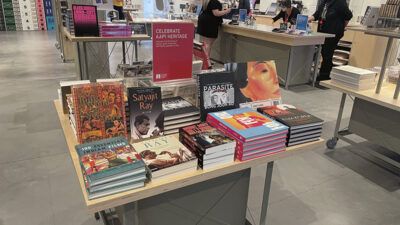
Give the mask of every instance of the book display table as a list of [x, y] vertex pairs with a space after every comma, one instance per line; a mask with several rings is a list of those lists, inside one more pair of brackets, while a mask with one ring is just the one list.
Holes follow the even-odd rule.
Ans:
[[273, 164], [275, 160], [295, 155], [305, 151], [310, 151], [323, 145], [324, 140], [317, 141], [288, 148], [286, 151], [248, 161], [230, 163], [208, 170], [183, 173], [153, 180], [145, 185], [145, 187], [127, 191], [91, 200], [88, 199], [79, 161], [75, 148], [77, 141], [70, 125], [68, 116], [64, 114], [59, 99], [54, 102], [66, 140], [68, 148], [81, 188], [88, 211], [93, 213], [100, 212], [102, 216], [105, 209], [115, 208], [123, 225], [149, 224], [154, 225], [167, 223], [176, 225], [205, 224], [250, 224], [246, 219], [247, 201], [251, 168], [267, 164], [266, 178], [262, 200], [262, 207], [260, 224], [264, 225], [266, 221], [266, 216], [272, 177]]
[[[356, 144], [346, 136], [350, 134], [356, 134], [372, 142], [380, 145], [400, 155], [400, 100], [392, 98], [396, 88], [395, 84], [387, 84], [382, 86], [378, 95], [375, 89], [361, 91], [356, 91], [350, 88], [335, 84], [330, 81], [322, 81], [320, 84], [325, 87], [341, 92], [342, 96], [334, 133], [333, 138], [327, 141], [327, 148], [334, 149], [339, 139], [343, 140], [351, 144]], [[355, 97], [353, 108], [348, 129], [340, 130], [343, 112], [344, 107], [347, 95]], [[379, 159], [380, 164], [395, 172], [400, 173], [400, 162], [394, 160], [388, 157], [366, 148], [366, 151]]]
[[[125, 65], [126, 61], [126, 42], [132, 42], [134, 47], [135, 56], [135, 60], [138, 61], [137, 41], [144, 40], [149, 40], [152, 38], [147, 35], [133, 35], [129, 37], [76, 37], [70, 34], [65, 27], [63, 31], [67, 39], [72, 42], [76, 42], [76, 52], [75, 63], [78, 74], [81, 80], [90, 80], [94, 81], [98, 78], [109, 78], [109, 61], [108, 42], [122, 42], [122, 61]], [[92, 57], [89, 57], [88, 51], [92, 54]], [[89, 42], [92, 45], [88, 46]]]
[[[273, 32], [274, 27], [265, 25], [257, 24], [253, 26], [249, 26], [242, 23], [238, 25], [223, 24], [220, 34], [213, 48], [211, 58], [215, 59], [222, 62], [241, 62], [256, 61], [275, 60], [280, 81], [284, 85], [287, 90], [290, 85], [299, 85], [311, 82], [314, 83], [317, 75], [321, 48], [325, 41], [325, 38], [335, 37], [331, 34], [319, 33], [314, 33], [303, 35], [298, 35]], [[311, 73], [313, 63], [315, 72]]]

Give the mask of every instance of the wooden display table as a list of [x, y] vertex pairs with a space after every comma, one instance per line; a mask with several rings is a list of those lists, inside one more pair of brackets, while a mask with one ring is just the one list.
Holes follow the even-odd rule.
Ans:
[[[345, 136], [352, 134], [356, 134], [372, 142], [380, 145], [400, 155], [400, 134], [399, 130], [400, 124], [400, 100], [393, 99], [393, 95], [396, 85], [392, 84], [387, 84], [383, 85], [379, 94], [373, 89], [362, 91], [356, 91], [341, 85], [335, 84], [330, 81], [321, 81], [321, 85], [332, 89], [341, 92], [342, 96], [337, 120], [333, 138], [327, 141], [327, 148], [334, 149], [339, 139], [343, 140], [351, 144], [357, 144]], [[353, 109], [348, 128], [340, 131], [340, 127], [344, 108], [347, 95], [355, 97]], [[393, 159], [366, 148], [365, 151], [370, 154], [378, 158], [382, 165], [395, 172], [400, 174], [400, 162], [393, 160]]]
[[[248, 172], [247, 178], [249, 179], [250, 169], [257, 166], [268, 164], [268, 167], [264, 190], [263, 203], [261, 215], [261, 224], [265, 224], [266, 213], [268, 204], [269, 194], [272, 175], [273, 161], [279, 159], [288, 157], [323, 146], [323, 140], [288, 148], [287, 151], [279, 153], [269, 156], [243, 162], [235, 162], [218, 167], [207, 171], [199, 170], [193, 172], [178, 174], [175, 176], [169, 176], [165, 179], [155, 179], [145, 185], [145, 187], [91, 200], [88, 200], [78, 156], [74, 146], [78, 144], [69, 122], [68, 116], [64, 114], [59, 100], [55, 100], [54, 102], [62, 128], [64, 132], [70, 155], [75, 168], [77, 177], [78, 177], [85, 203], [90, 212], [97, 212], [116, 207], [123, 207], [122, 216], [124, 218], [124, 224], [137, 224], [127, 219], [132, 217], [135, 213], [128, 209], [134, 207], [128, 205], [150, 198], [156, 198], [156, 203], [161, 202], [164, 197], [158, 200], [156, 196], [160, 196], [182, 190], [186, 187], [185, 191], [191, 193], [206, 189], [202, 187], [197, 191], [200, 185], [206, 185], [207, 188], [217, 188], [212, 185], [221, 181], [231, 174], [246, 171]], [[245, 209], [247, 205], [247, 193], [245, 193], [244, 200], [246, 200]], [[224, 210], [229, 212], [229, 207], [235, 206], [225, 206]], [[190, 207], [195, 207], [193, 202]], [[169, 224], [173, 221], [168, 221]]]

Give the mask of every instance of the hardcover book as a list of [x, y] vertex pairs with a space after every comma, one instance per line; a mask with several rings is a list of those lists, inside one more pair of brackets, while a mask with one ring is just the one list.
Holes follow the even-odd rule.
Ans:
[[231, 72], [234, 78], [235, 94], [235, 107], [249, 107], [255, 109], [261, 107], [269, 106], [279, 104], [281, 103], [281, 96], [278, 77], [275, 62], [273, 61], [252, 61], [254, 62], [240, 63], [231, 63], [225, 64], [225, 69]]
[[[134, 148], [141, 156], [146, 164], [152, 172], [153, 177], [157, 177], [181, 171], [190, 168], [195, 169], [197, 165], [196, 157], [195, 154], [190, 151], [174, 136], [162, 136], [152, 139], [145, 140], [132, 144]], [[190, 165], [184, 165], [188, 163]]]
[[162, 100], [162, 107], [166, 121], [177, 119], [185, 117], [199, 115], [199, 109], [178, 95], [177, 97], [166, 98]]
[[143, 168], [145, 165], [141, 159], [140, 155], [133, 149], [125, 138], [117, 137], [89, 143], [81, 144], [75, 147], [77, 151], [84, 175], [91, 180], [97, 180], [134, 170]]
[[322, 126], [323, 120], [320, 119], [306, 112], [296, 108], [297, 107], [290, 105], [286, 104], [282, 104], [280, 105], [263, 108], [260, 109], [262, 112], [270, 116], [280, 122], [290, 127], [291, 130], [296, 129], [313, 126], [320, 125]]
[[73, 85], [84, 84], [90, 83], [90, 81], [88, 80], [81, 80], [77, 81], [60, 81], [61, 95], [61, 101], [63, 108], [63, 112], [64, 114], [68, 114], [68, 110], [67, 97], [68, 94], [71, 94], [71, 88]]
[[128, 89], [128, 99], [130, 116], [131, 138], [135, 140], [140, 139], [158, 136], [162, 135], [164, 130], [164, 115], [162, 111], [161, 87], [147, 87], [145, 88], [133, 87]]
[[212, 125], [219, 126], [230, 133], [234, 138], [239, 140], [245, 142], [268, 137], [282, 133], [287, 133], [288, 127], [261, 114], [249, 108], [245, 107], [246, 108], [234, 109], [220, 112], [210, 113], [207, 118], [207, 122], [208, 122]]
[[96, 83], [77, 85], [73, 86], [72, 89], [74, 112], [76, 123], [78, 142], [82, 143], [120, 136], [127, 137], [125, 114], [125, 108], [123, 86], [121, 83], [113, 83]]
[[138, 35], [143, 34], [141, 35], [146, 35], [148, 34], [147, 27], [145, 23], [132, 23], [131, 26], [132, 26], [132, 30], [134, 35]]
[[230, 72], [217, 72], [213, 73], [206, 73], [197, 75], [198, 83], [198, 94], [200, 109], [201, 121], [205, 121], [208, 113], [231, 109], [235, 108], [235, 100], [236, 92], [234, 86], [234, 78]]
[[74, 27], [74, 33], [76, 37], [93, 36], [99, 36], [98, 18], [97, 15], [97, 7], [92, 5], [82, 5], [72, 4], [72, 8]]

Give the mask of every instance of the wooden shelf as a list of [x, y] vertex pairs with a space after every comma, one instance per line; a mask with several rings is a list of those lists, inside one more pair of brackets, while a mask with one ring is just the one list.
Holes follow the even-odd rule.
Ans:
[[182, 173], [164, 178], [155, 179], [145, 185], [145, 187], [131, 190], [92, 200], [88, 200], [78, 156], [75, 150], [75, 145], [78, 144], [69, 122], [68, 116], [64, 114], [59, 100], [55, 100], [54, 102], [63, 131], [65, 136], [69, 151], [83, 195], [86, 204], [90, 212], [96, 212], [110, 208], [113, 208], [128, 203], [136, 201], [153, 196], [177, 189], [201, 182], [239, 171], [253, 167], [267, 164], [268, 162], [298, 154], [304, 151], [309, 151], [323, 146], [325, 140], [321, 139], [318, 141], [291, 147], [287, 148], [287, 151], [279, 153], [269, 156], [243, 162], [233, 162], [207, 171], [199, 170], [192, 172]]

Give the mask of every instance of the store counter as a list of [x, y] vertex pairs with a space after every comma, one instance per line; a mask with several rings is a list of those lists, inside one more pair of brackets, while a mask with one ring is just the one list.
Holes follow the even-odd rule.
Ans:
[[318, 70], [314, 69], [314, 73], [311, 73], [311, 68], [314, 61], [318, 62], [320, 49], [326, 38], [334, 37], [331, 34], [315, 33], [300, 35], [272, 32], [273, 28], [272, 26], [257, 24], [253, 26], [248, 26], [244, 24], [236, 25], [230, 25], [225, 22], [220, 30], [219, 36], [213, 48], [211, 58], [224, 63], [229, 62], [242, 62], [262, 60], [275, 60], [281, 84], [284, 84], [287, 89], [291, 85], [296, 85], [305, 84], [315, 80]]

